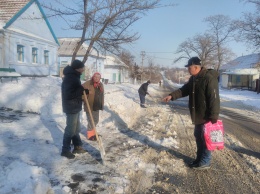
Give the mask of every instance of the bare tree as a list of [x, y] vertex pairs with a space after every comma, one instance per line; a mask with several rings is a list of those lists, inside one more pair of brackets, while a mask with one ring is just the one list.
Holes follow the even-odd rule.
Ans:
[[230, 59], [229, 55], [226, 54], [228, 53], [232, 53], [230, 49], [229, 49], [225, 46], [228, 42], [233, 40], [235, 29], [233, 25], [230, 24], [232, 24], [232, 20], [228, 16], [222, 15], [215, 15], [213, 16], [207, 17], [204, 21], [208, 23], [209, 25], [209, 29], [207, 32], [212, 35], [211, 36], [214, 47], [214, 51], [216, 56], [217, 62], [215, 69], [218, 71], [220, 67], [223, 63], [228, 61]]
[[120, 59], [121, 60], [128, 66], [130, 66], [128, 67], [134, 66], [134, 60], [135, 58], [129, 51], [123, 50], [122, 51], [118, 56]]
[[204, 20], [209, 23], [209, 29], [202, 35], [197, 35], [192, 38], [187, 39], [187, 40], [180, 44], [176, 52], [182, 55], [174, 60], [174, 63], [182, 59], [187, 59], [193, 56], [193, 55], [197, 55], [201, 60], [202, 66], [205, 66], [216, 69], [218, 71], [220, 67], [223, 63], [228, 61], [233, 55], [232, 51], [225, 45], [232, 40], [234, 29], [231, 24], [232, 22], [230, 18], [226, 16], [222, 15], [217, 15], [211, 16]]
[[246, 42], [249, 47], [250, 48], [256, 50], [254, 51], [259, 51], [260, 49], [260, 0], [246, 0], [246, 2], [253, 3], [256, 7], [256, 11], [253, 13], [244, 13], [243, 19], [235, 21], [235, 26], [238, 30], [238, 40], [242, 41], [241, 40]]
[[134, 80], [136, 80], [138, 76], [138, 71], [139, 67], [135, 64], [134, 60], [135, 58], [129, 51], [123, 50], [118, 56], [120, 60], [122, 60], [129, 68], [130, 77]]
[[[70, 29], [81, 31], [81, 38], [74, 50], [72, 60], [74, 60], [80, 47], [84, 42], [88, 42], [88, 48], [83, 59], [84, 64], [87, 60], [90, 52], [94, 45], [97, 48], [114, 53], [119, 52], [121, 44], [131, 43], [137, 40], [140, 36], [135, 32], [128, 30], [131, 25], [141, 18], [141, 16], [150, 10], [160, 7], [160, 2], [163, 0], [117, 0], [113, 1], [109, 0], [71, 0], [66, 3], [66, 0], [61, 1], [55, 0], [60, 6], [54, 6], [51, 4], [44, 4], [43, 7], [47, 8], [50, 12], [49, 16], [54, 16], [63, 18], [67, 23]], [[74, 2], [74, 6], [70, 5]]]
[[204, 35], [197, 35], [192, 38], [187, 38], [189, 39], [180, 44], [176, 52], [177, 53], [182, 54], [182, 55], [174, 60], [174, 62], [176, 62], [182, 59], [188, 59], [195, 55], [199, 57], [201, 60], [202, 66], [207, 66], [209, 63], [210, 56], [212, 56], [214, 51], [215, 47], [213, 40], [213, 37], [209, 34], [205, 33]]

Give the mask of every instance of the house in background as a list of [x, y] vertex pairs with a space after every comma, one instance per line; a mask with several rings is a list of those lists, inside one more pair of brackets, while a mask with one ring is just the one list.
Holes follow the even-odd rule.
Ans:
[[258, 54], [253, 54], [239, 57], [236, 59], [220, 67], [221, 75], [221, 86], [224, 88], [229, 88], [227, 89], [236, 88], [252, 90], [256, 90], [257, 80], [259, 79], [260, 71], [260, 53]]
[[106, 82], [111, 83], [122, 83], [129, 82], [129, 68], [126, 64], [116, 57], [114, 56], [106, 56], [106, 58], [104, 64], [104, 76], [103, 76]]
[[[60, 46], [58, 50], [58, 58], [60, 70], [60, 76], [63, 77], [63, 70], [66, 66], [71, 64], [72, 56], [75, 49], [80, 38], [58, 38]], [[81, 78], [83, 80], [87, 80], [96, 72], [100, 72], [103, 79], [104, 71], [104, 63], [105, 57], [100, 54], [98, 50], [94, 49], [92, 49], [87, 60], [85, 64], [85, 71], [82, 75]], [[78, 51], [76, 59], [81, 60], [83, 59], [88, 47], [88, 45], [84, 43], [83, 44]]]
[[13, 68], [22, 75], [27, 76], [39, 76], [56, 75], [58, 74], [57, 57], [57, 52], [59, 44], [57, 39], [41, 7], [37, 0], [1, 0], [0, 3], [0, 68]]

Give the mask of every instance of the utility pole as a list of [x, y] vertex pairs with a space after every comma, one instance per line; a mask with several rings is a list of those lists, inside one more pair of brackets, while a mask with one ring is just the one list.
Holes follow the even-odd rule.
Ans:
[[141, 73], [141, 84], [143, 81], [143, 76], [142, 78], [143, 70], [143, 64], [145, 55], [145, 51], [141, 51], [142, 62]]

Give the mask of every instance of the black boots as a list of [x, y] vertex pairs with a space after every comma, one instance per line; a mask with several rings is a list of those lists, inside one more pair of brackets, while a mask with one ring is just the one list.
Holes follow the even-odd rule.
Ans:
[[82, 149], [84, 148], [80, 146], [75, 146], [73, 152], [71, 153], [75, 154], [79, 154], [86, 153], [86, 150]]
[[75, 158], [75, 155], [73, 154], [69, 151], [62, 151], [61, 156], [68, 157], [66, 158], [71, 159]]

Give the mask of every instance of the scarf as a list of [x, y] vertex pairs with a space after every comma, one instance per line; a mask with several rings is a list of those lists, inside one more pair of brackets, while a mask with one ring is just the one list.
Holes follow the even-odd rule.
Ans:
[[99, 75], [101, 78], [101, 74], [97, 72], [95, 73], [94, 74], [92, 77], [93, 84], [94, 88], [98, 88], [98, 86], [100, 90], [102, 93], [102, 89], [101, 85], [100, 80], [98, 82], [94, 82], [94, 77], [95, 75]]

